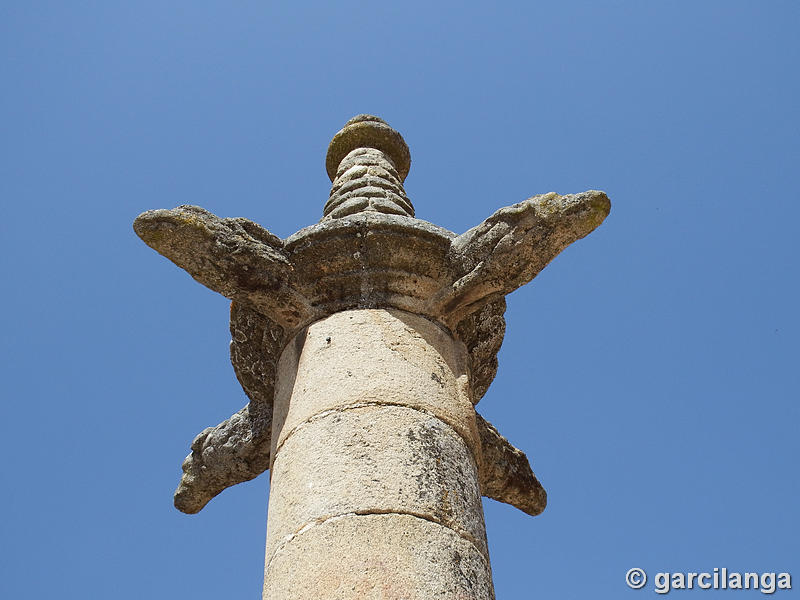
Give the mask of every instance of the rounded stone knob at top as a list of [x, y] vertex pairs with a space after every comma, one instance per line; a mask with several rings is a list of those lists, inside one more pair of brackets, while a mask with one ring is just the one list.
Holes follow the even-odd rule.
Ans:
[[401, 181], [405, 179], [410, 169], [411, 159], [409, 149], [401, 134], [388, 125], [384, 120], [372, 115], [362, 114], [352, 118], [345, 125], [333, 138], [329, 146], [326, 158], [326, 169], [330, 179], [334, 182], [340, 162], [353, 150], [359, 148], [373, 148], [384, 152], [394, 164]]

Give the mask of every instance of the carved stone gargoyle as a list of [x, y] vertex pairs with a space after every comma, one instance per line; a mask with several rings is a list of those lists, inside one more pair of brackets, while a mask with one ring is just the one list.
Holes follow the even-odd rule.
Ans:
[[[225, 488], [253, 478], [269, 468], [276, 362], [286, 342], [305, 326], [336, 312], [359, 308], [393, 308], [421, 315], [445, 328], [467, 347], [473, 405], [481, 399], [497, 372], [497, 356], [505, 331], [505, 295], [532, 280], [567, 245], [587, 235], [603, 222], [611, 207], [604, 192], [589, 191], [573, 195], [543, 194], [502, 209], [461, 236], [414, 217], [414, 209], [402, 186], [410, 167], [409, 150], [400, 134], [379, 118], [361, 114], [349, 121], [330, 143], [326, 167], [333, 184], [321, 221], [283, 240], [245, 218], [220, 218], [195, 205], [145, 212], [135, 220], [134, 229], [144, 242], [186, 271], [199, 282], [231, 299], [231, 359], [237, 376], [250, 402], [226, 421], [201, 432], [192, 443], [174, 499], [177, 509], [195, 514]], [[511, 445], [491, 424], [476, 415], [481, 447], [479, 477], [482, 494], [536, 515], [546, 507], [546, 493], [534, 475], [524, 453]]]

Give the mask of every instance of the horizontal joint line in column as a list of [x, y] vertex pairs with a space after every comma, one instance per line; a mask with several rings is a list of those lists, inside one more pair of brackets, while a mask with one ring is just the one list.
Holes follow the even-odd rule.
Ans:
[[371, 509], [360, 511], [355, 511], [318, 518], [303, 525], [297, 532], [287, 535], [280, 541], [272, 554], [268, 559], [264, 572], [268, 572], [273, 561], [290, 542], [307, 531], [323, 524], [351, 517], [355, 517], [379, 515], [395, 515], [408, 516], [429, 522], [453, 532], [455, 534], [472, 545], [484, 561], [488, 564], [487, 550], [483, 550], [472, 536], [452, 528], [431, 516], [420, 513], [406, 511]]
[[[270, 469], [271, 471], [279, 452], [287, 441], [297, 432], [309, 424], [337, 413], [345, 412], [351, 410], [368, 407], [398, 407], [416, 411], [437, 419], [446, 425], [460, 437], [464, 442], [477, 469], [477, 459], [475, 455], [475, 450], [469, 440], [463, 435], [458, 430], [454, 425], [446, 421], [441, 417], [423, 408], [411, 406], [404, 404], [392, 402], [373, 400], [368, 400], [357, 402], [322, 411], [311, 416], [294, 426], [281, 441], [277, 444], [275, 449], [270, 458]], [[476, 439], [474, 443], [480, 443]]]

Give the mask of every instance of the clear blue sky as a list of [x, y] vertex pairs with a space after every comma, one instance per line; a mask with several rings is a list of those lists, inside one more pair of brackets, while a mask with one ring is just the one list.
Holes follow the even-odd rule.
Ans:
[[[536, 519], [487, 499], [485, 509], [498, 599], [655, 597], [652, 590], [629, 591], [623, 577], [631, 566], [657, 571], [790, 571], [800, 589], [798, 293], [800, 4], [796, 2], [520, 2], [493, 9], [482, 3], [50, 2], [0, 2], [0, 236], [2, 268], [2, 493], [0, 497], [0, 597], [18, 599], [260, 598], [268, 487], [266, 476], [226, 491], [196, 517], [176, 512], [171, 497], [192, 437], [245, 404], [228, 359], [228, 303], [148, 248], [132, 233], [131, 222], [143, 210], [196, 203], [221, 216], [248, 216], [282, 237], [319, 220], [329, 189], [323, 161], [329, 139], [349, 117], [366, 111], [383, 117], [406, 137], [414, 161], [405, 187], [421, 218], [462, 233], [500, 208], [539, 193], [603, 189], [612, 199], [612, 214], [595, 233], [566, 250], [535, 281], [510, 296], [499, 374], [478, 409], [530, 457], [549, 494], [549, 507]], [[704, 598], [731, 596], [722, 592], [694, 592]], [[777, 597], [800, 597], [798, 588]]]

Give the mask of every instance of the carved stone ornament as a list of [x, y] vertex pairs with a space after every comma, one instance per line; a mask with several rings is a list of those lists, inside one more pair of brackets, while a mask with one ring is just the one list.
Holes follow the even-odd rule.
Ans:
[[[145, 212], [135, 220], [134, 230], [145, 243], [186, 271], [199, 282], [231, 299], [231, 361], [250, 403], [228, 419], [201, 432], [192, 443], [175, 496], [175, 506], [185, 513], [196, 513], [225, 488], [256, 477], [270, 467], [277, 362], [287, 343], [306, 327], [336, 313], [356, 309], [395, 309], [426, 318], [466, 346], [469, 395], [474, 405], [482, 398], [496, 374], [498, 353], [505, 331], [505, 295], [532, 280], [566, 246], [588, 234], [601, 224], [611, 209], [608, 197], [598, 190], [571, 195], [543, 194], [499, 210], [482, 223], [460, 235], [414, 217], [414, 208], [402, 186], [410, 167], [410, 153], [401, 135], [376, 116], [360, 115], [352, 119], [332, 139], [325, 164], [333, 185], [320, 222], [283, 239], [245, 218], [220, 218], [196, 205]], [[547, 498], [524, 453], [514, 447], [479, 415], [475, 416], [480, 444], [478, 470], [481, 493], [535, 516], [544, 509]]]

